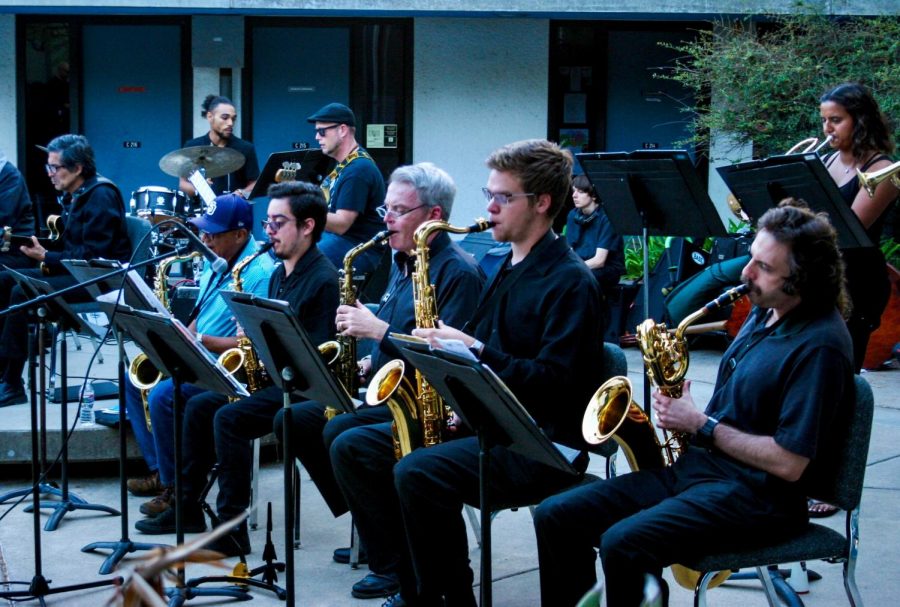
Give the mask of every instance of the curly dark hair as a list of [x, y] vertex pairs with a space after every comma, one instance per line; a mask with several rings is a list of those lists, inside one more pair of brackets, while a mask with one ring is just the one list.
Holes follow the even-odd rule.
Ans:
[[849, 82], [841, 84], [825, 93], [820, 98], [820, 103], [831, 102], [837, 103], [845, 109], [854, 121], [852, 149], [853, 156], [858, 160], [863, 160], [873, 152], [880, 152], [891, 155], [895, 148], [891, 135], [890, 123], [869, 90], [864, 85], [854, 82]]
[[563, 206], [570, 192], [572, 185], [572, 170], [574, 161], [570, 152], [561, 148], [555, 143], [541, 139], [530, 139], [509, 144], [493, 152], [486, 161], [488, 168], [499, 171], [512, 173], [520, 180], [525, 191], [539, 195], [548, 193], [551, 197], [551, 204], [547, 214], [551, 219], [555, 217]]
[[234, 106], [234, 103], [227, 97], [218, 95], [210, 94], [204, 100], [201, 105], [201, 117], [206, 118], [209, 112], [213, 112], [220, 105], [225, 104]]
[[837, 242], [837, 234], [826, 213], [814, 213], [802, 199], [785, 198], [775, 207], [765, 212], [758, 221], [758, 230], [767, 230], [778, 242], [790, 246], [791, 256], [789, 263], [790, 273], [782, 289], [789, 294], [799, 294], [804, 306], [823, 310], [838, 307], [846, 318], [850, 312], [850, 301], [846, 291], [844, 264]]

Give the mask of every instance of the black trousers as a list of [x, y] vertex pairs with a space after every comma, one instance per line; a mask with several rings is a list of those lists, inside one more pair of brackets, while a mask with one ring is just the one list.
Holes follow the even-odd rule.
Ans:
[[[348, 511], [345, 499], [335, 480], [329, 453], [332, 444], [339, 435], [351, 428], [379, 423], [392, 419], [387, 406], [360, 407], [355, 415], [348, 413], [340, 414], [328, 421], [325, 416], [325, 406], [315, 401], [308, 401], [291, 406], [292, 422], [290, 430], [292, 450], [308, 473], [335, 517], [340, 516]], [[274, 421], [274, 432], [279, 442], [283, 436], [283, 425], [284, 411], [278, 411]]]
[[[20, 310], [15, 313], [0, 317], [0, 371], [2, 371], [2, 381], [12, 384], [20, 384], [27, 354], [29, 314], [26, 310]], [[0, 311], [29, 299], [8, 271], [0, 271]], [[38, 267], [19, 270], [22, 274], [42, 280], [50, 284], [56, 290], [76, 284], [75, 278], [68, 274], [56, 276], [44, 276]], [[67, 297], [66, 301], [90, 301], [91, 297], [85, 289], [79, 289]]]
[[547, 499], [536, 509], [534, 518], [540, 566], [542, 605], [574, 606], [596, 582], [596, 546], [602, 562], [608, 604], [624, 607], [639, 606], [643, 600], [644, 574], [660, 576], [663, 568], [683, 559], [725, 549], [740, 549], [767, 542], [799, 528], [805, 523], [805, 498], [796, 495], [790, 508], [744, 483], [738, 477], [724, 475], [707, 466], [703, 457], [693, 457], [693, 449], [671, 467], [658, 470], [645, 470], [583, 485]]
[[225, 396], [212, 392], [205, 392], [190, 398], [185, 407], [183, 426], [183, 487], [185, 498], [188, 502], [198, 499], [207, 479], [207, 475], [215, 463], [219, 464], [217, 511], [221, 520], [227, 520], [243, 513], [250, 505], [252, 462], [252, 440], [271, 433], [273, 419], [283, 404], [282, 391], [276, 385], [259, 390], [248, 397], [232, 403]]
[[[462, 438], [411, 453], [397, 463], [394, 458], [390, 423], [347, 431], [332, 444], [332, 460], [338, 483], [346, 497], [361, 537], [367, 547], [370, 569], [378, 573], [393, 572], [398, 574], [404, 599], [417, 605], [475, 606], [472, 588], [474, 577], [468, 557], [468, 539], [462, 512], [463, 504], [479, 505], [478, 443], [475, 437]], [[496, 498], [502, 497], [502, 507], [530, 505], [576, 482], [579, 478], [543, 465], [501, 447], [491, 449], [491, 480], [489, 491]]]

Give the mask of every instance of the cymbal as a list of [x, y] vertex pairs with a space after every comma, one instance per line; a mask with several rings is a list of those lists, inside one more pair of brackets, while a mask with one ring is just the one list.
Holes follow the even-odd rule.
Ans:
[[212, 146], [195, 146], [179, 149], [166, 154], [159, 162], [160, 169], [171, 176], [187, 178], [196, 170], [204, 168], [207, 178], [213, 178], [225, 175], [242, 167], [246, 161], [244, 155], [234, 149]]

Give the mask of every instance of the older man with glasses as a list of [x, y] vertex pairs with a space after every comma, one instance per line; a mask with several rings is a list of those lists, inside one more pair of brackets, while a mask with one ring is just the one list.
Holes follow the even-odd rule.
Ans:
[[[93, 259], [102, 258], [126, 261], [130, 255], [130, 246], [125, 227], [125, 207], [120, 191], [113, 183], [97, 174], [93, 149], [86, 138], [80, 135], [67, 134], [54, 138], [44, 150], [49, 154], [46, 166], [48, 177], [59, 194], [60, 210], [66, 227], [55, 250], [48, 250], [33, 237], [31, 246], [20, 246], [21, 253], [40, 264], [40, 269], [23, 269], [21, 273], [44, 280], [57, 290], [77, 283], [60, 262], [64, 259]], [[27, 402], [22, 377], [27, 355], [28, 316], [24, 310], [0, 318], [0, 372], [2, 379], [0, 386], [0, 408]], [[28, 299], [10, 273], [0, 271], [0, 310]], [[66, 297], [71, 301], [89, 301], [90, 295], [81, 289]]]
[[[378, 208], [385, 226], [393, 232], [388, 242], [395, 255], [387, 288], [375, 313], [361, 304], [339, 306], [336, 317], [337, 328], [345, 336], [362, 340], [361, 344], [372, 347], [371, 354], [360, 361], [360, 371], [365, 377], [391, 360], [402, 357], [399, 350], [385, 337], [393, 332], [410, 333], [416, 326], [413, 295], [412, 273], [414, 269], [415, 230], [428, 220], [448, 220], [456, 192], [455, 184], [447, 173], [429, 162], [397, 168], [391, 176], [384, 205]], [[391, 414], [386, 405], [360, 407], [355, 414], [338, 415], [328, 422], [325, 416], [325, 404], [311, 401], [293, 406], [291, 433], [296, 454], [316, 484], [335, 517], [347, 512], [348, 507], [336, 482], [329, 455], [329, 447], [336, 437], [351, 427], [391, 421]], [[429, 279], [434, 286], [436, 303], [440, 318], [446, 322], [464, 323], [474, 311], [485, 278], [473, 260], [442, 231], [434, 234], [429, 243], [430, 262]], [[353, 586], [352, 595], [358, 598], [374, 598], [391, 595], [399, 588], [395, 555], [379, 549], [381, 543], [368, 532], [362, 544], [372, 540], [373, 549], [368, 552], [369, 574]], [[343, 563], [349, 561], [349, 548], [338, 548], [333, 559]], [[281, 437], [282, 413], [276, 419], [276, 436]]]
[[[328, 203], [328, 213], [325, 231], [319, 245], [320, 249], [337, 267], [341, 267], [344, 256], [351, 248], [370, 239], [383, 227], [375, 209], [384, 201], [385, 189], [384, 180], [372, 157], [356, 141], [356, 117], [350, 108], [340, 103], [330, 103], [308, 117], [307, 121], [315, 124], [315, 138], [325, 155], [336, 160], [337, 164], [323, 182], [321, 187]], [[376, 267], [384, 251], [384, 247], [376, 246], [358, 256], [355, 261], [355, 268], [358, 276], [369, 275]]]

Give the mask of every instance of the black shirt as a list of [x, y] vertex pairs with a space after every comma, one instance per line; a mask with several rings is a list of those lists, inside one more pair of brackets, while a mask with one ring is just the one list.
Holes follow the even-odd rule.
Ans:
[[280, 264], [275, 270], [270, 281], [268, 294], [269, 298], [287, 301], [309, 335], [311, 342], [316, 346], [335, 337], [334, 319], [339, 299], [338, 273], [335, 267], [321, 252], [317, 247], [313, 246], [297, 263], [291, 274], [287, 277], [284, 265]]
[[[475, 308], [484, 283], [484, 275], [472, 257], [463, 251], [457, 244], [453, 243], [446, 232], [439, 232], [430, 244], [429, 280], [435, 287], [435, 296], [440, 317], [447, 325], [459, 327], [469, 320]], [[408, 334], [416, 327], [412, 283], [413, 258], [399, 251], [394, 257], [387, 287], [376, 314], [378, 318], [389, 324], [388, 335], [392, 332]], [[402, 358], [400, 351], [387, 339], [383, 339], [372, 353], [372, 369], [376, 371], [384, 364], [393, 359]]]
[[0, 154], [0, 228], [9, 226], [14, 234], [31, 235], [34, 231], [34, 219], [32, 211], [32, 205], [24, 178], [19, 171]]
[[486, 344], [480, 358], [503, 380], [551, 439], [579, 449], [585, 446], [581, 434], [581, 421], [590, 397], [599, 385], [601, 374], [602, 325], [598, 285], [588, 268], [569, 246], [566, 239], [548, 232], [521, 262], [497, 274], [487, 288], [471, 323], [465, 330]]
[[[216, 196], [228, 193], [240, 188], [245, 188], [247, 184], [259, 178], [260, 171], [254, 145], [248, 141], [233, 136], [228, 139], [225, 147], [233, 149], [243, 155], [245, 159], [243, 166], [237, 170], [225, 175], [212, 179], [211, 187]], [[208, 133], [202, 136], [192, 139], [186, 142], [184, 147], [205, 146], [213, 145]]]
[[61, 263], [61, 259], [74, 259], [89, 260], [101, 258], [123, 261], [129, 260], [131, 250], [125, 223], [125, 206], [118, 188], [110, 181], [99, 176], [89, 178], [74, 194], [65, 194], [62, 199], [64, 227], [61, 250], [47, 252], [44, 262], [53, 274], [65, 272]]

